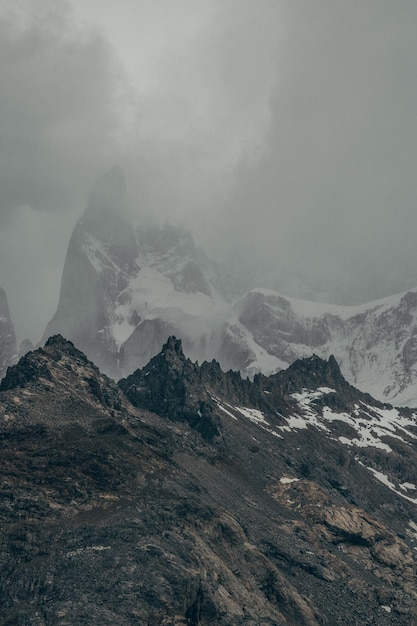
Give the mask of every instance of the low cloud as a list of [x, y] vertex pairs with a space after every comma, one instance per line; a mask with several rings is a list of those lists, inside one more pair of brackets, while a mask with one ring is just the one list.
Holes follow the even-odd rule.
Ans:
[[[0, 15], [0, 284], [6, 288], [19, 334], [39, 338], [57, 300], [64, 253], [72, 227], [85, 206], [95, 179], [117, 162], [126, 171], [131, 210], [139, 220], [144, 213], [186, 224], [211, 253], [239, 269], [243, 284], [263, 283], [293, 295], [351, 303], [371, 299], [414, 286], [417, 260], [413, 233], [417, 227], [417, 179], [413, 170], [417, 155], [417, 128], [414, 122], [417, 99], [415, 76], [417, 6], [413, 0], [350, 2], [342, 0], [203, 0], [151, 1], [139, 0], [36, 0], [3, 0]], [[27, 273], [15, 267], [27, 264]]]
[[66, 4], [58, 0], [37, 0], [35, 8], [32, 1], [12, 0], [0, 13], [0, 74], [1, 78], [0, 105], [0, 219], [10, 218], [10, 212], [26, 204], [40, 210], [57, 212], [72, 210], [83, 201], [93, 178], [115, 158], [120, 121], [118, 115], [119, 88], [115, 65], [107, 44], [99, 36], [76, 29], [72, 24]]
[[68, 5], [60, 0], [37, 0], [36, 5], [30, 0], [5, 0], [0, 10], [0, 283], [6, 290], [19, 338], [29, 335], [34, 341], [38, 340], [57, 302], [63, 262], [71, 230], [84, 205], [94, 180], [118, 158], [123, 130], [123, 82], [110, 47], [101, 36], [75, 26]]
[[348, 303], [368, 300], [417, 285], [414, 269], [417, 259], [413, 236], [417, 226], [417, 180], [414, 170], [417, 154], [417, 127], [415, 123], [417, 104], [417, 84], [413, 77], [415, 72], [417, 5], [409, 0], [395, 5], [387, 1], [352, 2], [319, 0], [314, 2], [299, 1], [279, 3], [285, 10], [286, 39], [276, 66], [277, 75], [271, 106], [271, 126], [262, 158], [254, 167], [242, 165], [234, 193], [225, 209], [230, 240], [234, 231], [243, 245], [232, 247], [231, 254], [244, 260], [248, 236], [261, 261], [260, 278], [289, 293]]

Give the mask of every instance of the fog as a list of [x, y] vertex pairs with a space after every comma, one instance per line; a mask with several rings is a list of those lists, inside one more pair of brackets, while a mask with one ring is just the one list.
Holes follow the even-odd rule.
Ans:
[[396, 3], [386, 0], [175, 0], [118, 0], [36, 0], [0, 0], [0, 284], [6, 291], [18, 336], [38, 341], [57, 304], [62, 269], [70, 234], [98, 177], [117, 162], [126, 173], [130, 211], [138, 221], [148, 214], [188, 226], [198, 243], [237, 271], [243, 288], [256, 284], [277, 288], [288, 295], [347, 304], [367, 301], [417, 286], [417, 252], [415, 247], [417, 180], [414, 170], [417, 159], [417, 84], [415, 77], [417, 6], [412, 0]]

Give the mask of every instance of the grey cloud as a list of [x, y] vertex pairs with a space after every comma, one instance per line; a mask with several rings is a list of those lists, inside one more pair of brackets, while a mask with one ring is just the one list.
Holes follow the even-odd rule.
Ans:
[[327, 294], [327, 299], [351, 301], [370, 299], [417, 285], [417, 276], [412, 268], [417, 261], [413, 233], [417, 225], [415, 205], [417, 186], [414, 170], [417, 154], [417, 126], [414, 119], [417, 106], [417, 85], [415, 78], [417, 8], [414, 2], [393, 3], [376, 1], [350, 2], [321, 0], [314, 2], [285, 2], [287, 31], [283, 57], [277, 65], [279, 74], [271, 106], [273, 122], [266, 155], [255, 168], [242, 165], [235, 194], [227, 209], [230, 219], [230, 234], [238, 220], [246, 222], [240, 225], [242, 248], [248, 243], [245, 233], [250, 232], [255, 249], [260, 249], [263, 265], [274, 269], [276, 286], [285, 285], [288, 291], [289, 275], [294, 278], [293, 290], [298, 291], [296, 276], [311, 288], [301, 288], [299, 295]]
[[[417, 285], [414, 234], [417, 225], [415, 164], [417, 155], [417, 83], [415, 79], [417, 4], [410, 0], [394, 3], [390, 0], [196, 0], [163, 1], [123, 0], [116, 4], [107, 0], [71, 0], [97, 21], [97, 34], [77, 26], [64, 0], [30, 0], [8, 1], [9, 11], [0, 11], [0, 220], [0, 283], [8, 292], [12, 313], [19, 309], [19, 326], [37, 340], [57, 298], [63, 255], [72, 224], [85, 205], [94, 180], [116, 162], [125, 169], [131, 208], [139, 217], [149, 212], [158, 218], [183, 221], [209, 251], [239, 268], [243, 283], [261, 282], [293, 294], [320, 299], [357, 302]], [[16, 271], [11, 235], [19, 240], [19, 260], [30, 269]], [[24, 313], [28, 283], [35, 304], [31, 319]], [[113, 31], [110, 45], [98, 32], [102, 24]], [[18, 209], [23, 204], [49, 212], [49, 222], [44, 212]], [[37, 234], [37, 244], [26, 245], [31, 231]], [[20, 6], [18, 22], [11, 14]], [[129, 71], [123, 76], [122, 61]], [[133, 82], [128, 90], [126, 76]]]
[[[215, 1], [198, 3], [204, 18], [199, 22], [194, 18], [195, 30], [185, 29], [183, 42], [174, 34], [163, 43], [165, 54], [158, 55], [151, 65], [153, 72], [152, 88], [138, 99], [138, 123], [128, 142], [125, 163], [133, 196], [140, 199], [146, 196], [145, 204], [150, 203], [153, 211], [163, 217], [182, 219], [196, 223], [205, 218], [208, 211], [216, 218], [222, 198], [228, 194], [234, 179], [236, 168], [243, 155], [256, 162], [263, 149], [265, 138], [271, 123], [269, 101], [274, 80], [275, 51], [279, 42], [281, 29], [279, 3], [265, 0], [260, 6], [247, 0], [226, 2]], [[161, 6], [165, 7], [170, 18], [172, 32], [183, 32], [178, 23], [187, 20], [188, 2], [177, 2], [174, 16], [168, 10], [169, 2], [160, 2], [154, 12], [159, 14]], [[164, 22], [161, 29], [166, 33], [166, 26]]]
[[86, 201], [94, 179], [116, 159], [120, 144], [123, 84], [108, 44], [100, 36], [74, 26], [67, 4], [60, 0], [11, 0], [5, 0], [0, 9], [0, 285], [6, 289], [13, 319], [20, 339], [28, 335], [37, 342], [56, 305], [64, 257], [71, 230]]
[[0, 13], [0, 74], [1, 80], [0, 107], [0, 208], [2, 216], [22, 205], [49, 210], [70, 210], [84, 198], [92, 179], [114, 156], [118, 124], [116, 76], [107, 46], [99, 37], [79, 32], [72, 26], [64, 3], [58, 0], [54, 3], [43, 0], [36, 1], [36, 12], [28, 1], [18, 0]]

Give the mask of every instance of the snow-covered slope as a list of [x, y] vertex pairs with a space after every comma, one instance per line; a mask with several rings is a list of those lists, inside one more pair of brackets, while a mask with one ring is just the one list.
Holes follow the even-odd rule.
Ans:
[[137, 229], [138, 254], [135, 268], [125, 288], [120, 291], [116, 300], [110, 332], [119, 351], [121, 369], [125, 372], [130, 372], [156, 354], [169, 334], [173, 332], [182, 338], [190, 354], [197, 360], [213, 359], [219, 351], [219, 329], [225, 325], [228, 316], [229, 304], [218, 288], [219, 278], [214, 267], [201, 251], [196, 248], [190, 234], [183, 230], [166, 225], [164, 227], [150, 226]]
[[364, 305], [345, 307], [308, 302], [285, 297], [277, 292], [262, 289], [252, 291], [243, 297], [233, 308], [243, 330], [236, 341], [241, 345], [246, 341], [248, 366], [246, 370], [269, 372], [264, 360], [252, 348], [253, 342], [264, 349], [268, 354], [289, 364], [295, 360], [315, 353], [325, 359], [331, 354], [335, 355], [345, 377], [352, 383], [381, 400], [389, 400], [402, 405], [417, 406], [417, 289]]

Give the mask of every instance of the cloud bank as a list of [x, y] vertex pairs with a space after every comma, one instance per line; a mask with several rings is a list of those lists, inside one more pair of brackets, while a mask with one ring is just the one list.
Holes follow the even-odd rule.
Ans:
[[145, 0], [36, 0], [3, 0], [0, 12], [0, 284], [6, 289], [19, 334], [38, 339], [56, 304], [64, 255], [71, 230], [83, 208], [96, 178], [117, 162], [127, 174], [131, 210], [138, 220], [144, 214], [188, 224], [198, 242], [239, 270], [242, 287], [256, 282], [280, 289], [291, 295], [349, 303], [373, 299], [417, 285], [415, 244], [417, 181], [414, 170], [417, 154], [417, 84], [415, 78], [417, 5], [410, 0], [394, 4], [390, 1], [300, 0], [185, 0], [149, 2]]

